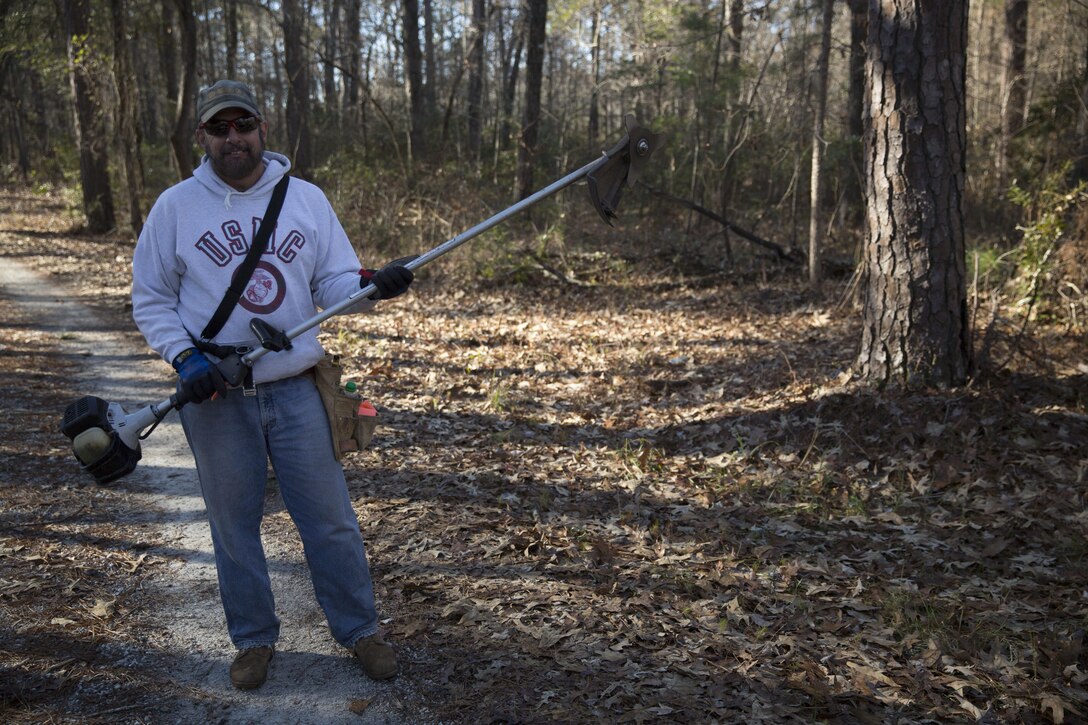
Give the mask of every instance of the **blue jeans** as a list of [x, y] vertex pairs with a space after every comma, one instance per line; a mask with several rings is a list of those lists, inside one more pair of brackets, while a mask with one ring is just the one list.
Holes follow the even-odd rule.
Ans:
[[180, 412], [186, 436], [194, 455], [211, 531], [221, 597], [232, 642], [239, 649], [275, 644], [280, 631], [260, 531], [263, 516], [268, 460], [272, 462], [285, 506], [299, 531], [315, 592], [336, 641], [349, 648], [362, 638], [377, 632], [377, 613], [363, 539], [347, 491], [343, 470], [334, 456], [328, 420], [313, 380], [305, 375], [257, 385], [257, 396], [244, 396], [242, 390], [231, 390], [226, 397], [184, 406]]

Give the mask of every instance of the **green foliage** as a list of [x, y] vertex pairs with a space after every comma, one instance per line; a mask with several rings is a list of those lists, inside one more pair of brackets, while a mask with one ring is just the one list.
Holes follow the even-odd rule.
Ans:
[[[1024, 210], [1027, 222], [1019, 227], [1022, 238], [1013, 255], [1016, 263], [1016, 273], [1011, 281], [1017, 304], [1025, 309], [1028, 316], [1035, 312], [1048, 318], [1055, 317], [1066, 305], [1054, 305], [1059, 290], [1066, 286], [1064, 276], [1068, 273], [1083, 275], [1083, 269], [1063, 269], [1056, 252], [1066, 239], [1072, 211], [1088, 201], [1088, 184], [1082, 182], [1070, 187], [1067, 167], [1045, 176], [1034, 189], [1026, 189], [1014, 183], [1009, 193], [1010, 200]], [[1083, 285], [1074, 284], [1072, 288], [1078, 292], [1079, 306], [1084, 303]]]

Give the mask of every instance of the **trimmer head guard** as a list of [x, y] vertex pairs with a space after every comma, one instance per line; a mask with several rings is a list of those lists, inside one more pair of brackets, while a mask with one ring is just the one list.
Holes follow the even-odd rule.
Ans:
[[635, 182], [652, 154], [664, 141], [664, 134], [654, 134], [647, 129], [638, 125], [633, 115], [629, 114], [625, 116], [626, 136], [614, 147], [603, 154], [610, 160], [598, 169], [587, 175], [587, 187], [591, 202], [603, 220], [611, 226], [616, 215], [623, 187]]

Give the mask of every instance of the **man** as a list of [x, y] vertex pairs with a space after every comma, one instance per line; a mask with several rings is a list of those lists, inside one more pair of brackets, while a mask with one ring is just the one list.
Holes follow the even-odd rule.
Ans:
[[[244, 390], [228, 389], [209, 345], [199, 339], [251, 244], [276, 184], [292, 167], [285, 156], [264, 150], [268, 126], [251, 90], [242, 83], [224, 79], [199, 92], [196, 140], [206, 153], [192, 177], [163, 192], [151, 210], [133, 258], [133, 317], [148, 342], [179, 374], [179, 389], [189, 401], [179, 412], [194, 457], [210, 524], [221, 597], [230, 638], [239, 651], [230, 669], [232, 684], [246, 690], [265, 682], [279, 632], [260, 531], [269, 459], [279, 482], [282, 498], [301, 536], [315, 591], [336, 640], [353, 651], [368, 676], [384, 680], [397, 674], [396, 654], [381, 638], [366, 553], [341, 467], [334, 454], [329, 423], [310, 370], [324, 356], [315, 328], [293, 339], [290, 349], [269, 353], [256, 360]], [[414, 275], [396, 262], [374, 273], [363, 269], [324, 192], [304, 180], [291, 178], [277, 223], [246, 289], [212, 343], [225, 346], [256, 345], [249, 321], [259, 318], [278, 330], [289, 330], [373, 281], [379, 291], [373, 299], [387, 299], [405, 293]], [[372, 308], [375, 302], [364, 300], [348, 312]]]

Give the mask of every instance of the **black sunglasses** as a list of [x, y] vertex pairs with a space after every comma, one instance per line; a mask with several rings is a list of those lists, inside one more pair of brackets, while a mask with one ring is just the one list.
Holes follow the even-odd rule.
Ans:
[[216, 137], [224, 137], [228, 135], [231, 128], [233, 128], [240, 134], [247, 134], [257, 129], [261, 121], [260, 116], [243, 116], [238, 118], [230, 120], [211, 121], [200, 124], [200, 128], [205, 130], [209, 134]]

